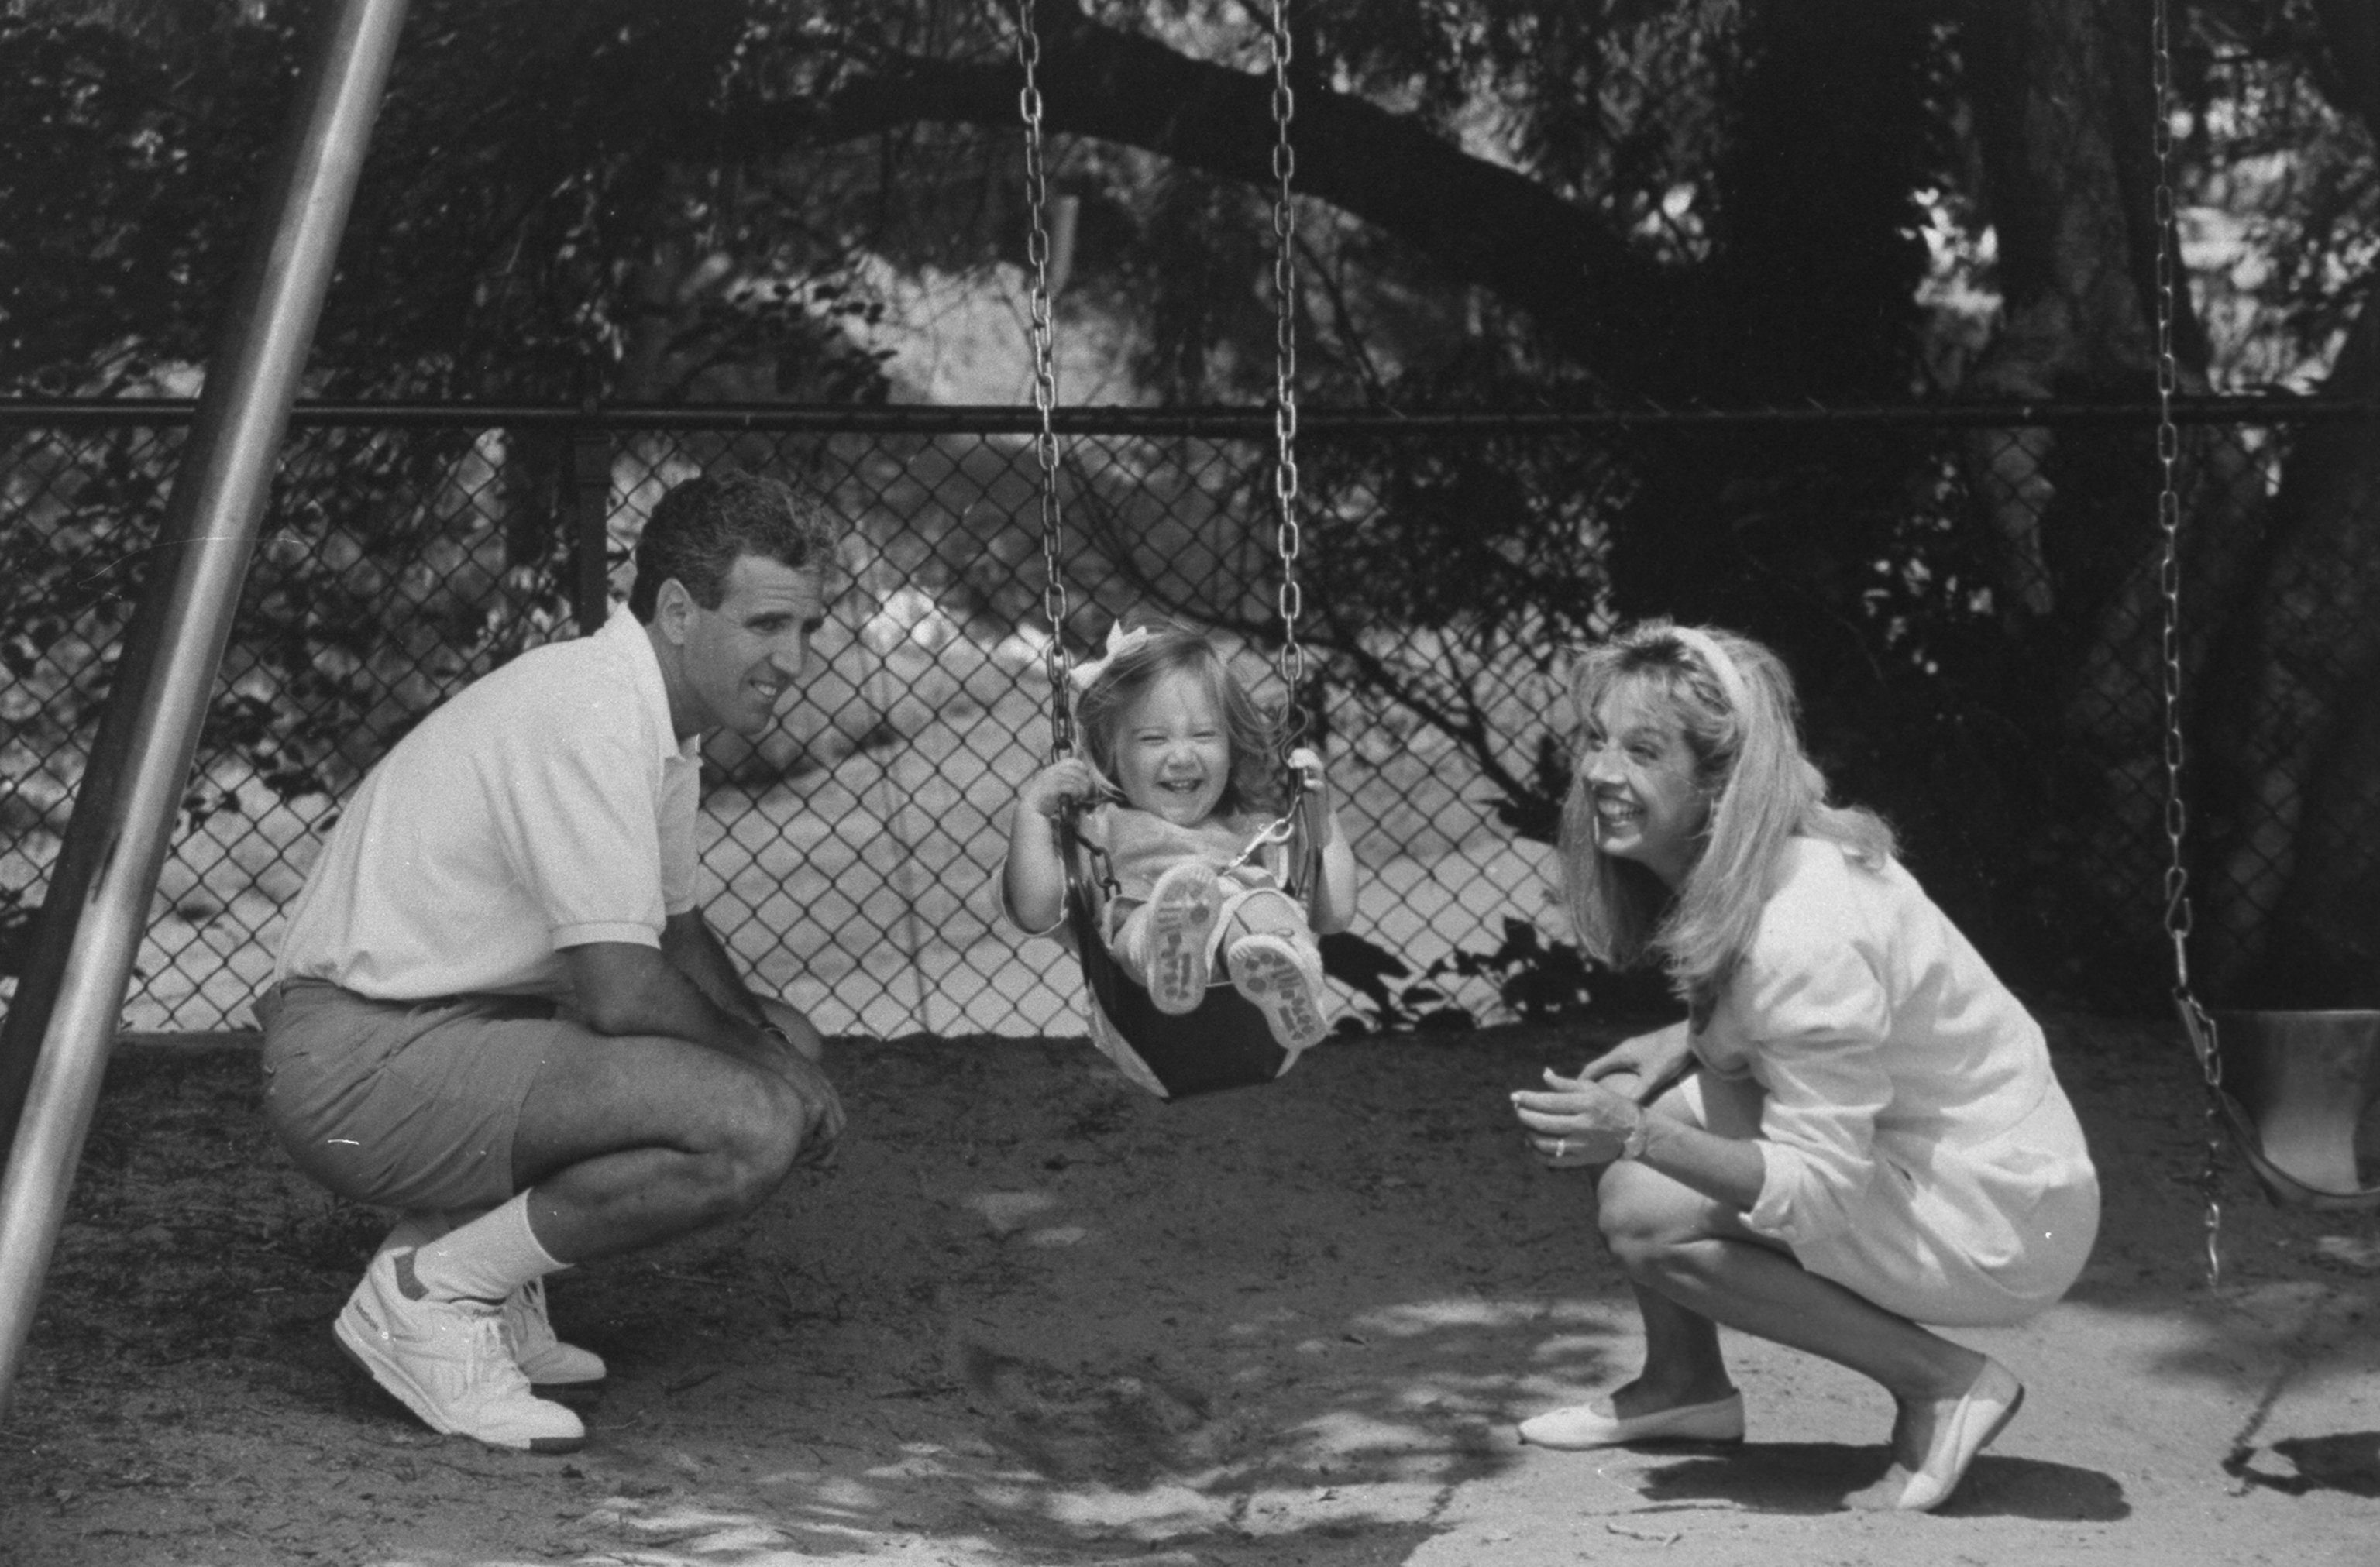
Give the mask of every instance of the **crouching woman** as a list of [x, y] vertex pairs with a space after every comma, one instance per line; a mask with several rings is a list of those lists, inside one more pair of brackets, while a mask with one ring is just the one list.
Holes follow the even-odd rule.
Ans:
[[2053, 1073], [2042, 1030], [1897, 860], [1889, 829], [1871, 812], [1828, 805], [1825, 781], [1803, 750], [1790, 675], [1767, 649], [1727, 632], [1652, 623], [1593, 650], [1576, 671], [1573, 694], [1587, 728], [1562, 826], [1563, 888], [1583, 947], [1615, 967], [1658, 961], [1689, 1005], [1689, 1018], [1513, 1098], [1533, 1149], [1549, 1166], [1593, 1170], [1601, 1233], [1631, 1283], [1646, 1333], [1642, 1373], [1599, 1400], [1524, 1421], [1524, 1439], [1556, 1448], [1591, 1448], [1664, 1439], [1741, 1439], [1745, 1411], [1721, 1355], [1720, 1324], [1817, 1354], [1874, 1379], [1895, 1399], [1890, 1469], [1854, 1506], [1928, 1511], [1949, 1499], [1974, 1458], [2017, 1412], [2024, 1389], [2008, 1367], [1927, 1328], [2013, 1325], [2053, 1304], [2079, 1275], [2096, 1234], [2100, 1193], [2081, 1128]]

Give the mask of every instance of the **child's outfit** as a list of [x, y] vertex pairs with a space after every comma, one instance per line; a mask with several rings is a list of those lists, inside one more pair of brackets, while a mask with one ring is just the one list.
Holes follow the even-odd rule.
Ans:
[[[1105, 853], [1118, 889], [1108, 905], [1110, 952], [1162, 1012], [1180, 1014], [1198, 1006], [1219, 963], [1236, 990], [1262, 1011], [1275, 1041], [1294, 1054], [1326, 1036], [1320, 951], [1301, 905], [1284, 891], [1284, 849], [1268, 844], [1246, 862], [1224, 870], [1270, 821], [1253, 813], [1220, 816], [1196, 827], [1181, 826], [1129, 806], [1110, 803], [1085, 813], [1080, 829], [1085, 842]], [[1223, 932], [1236, 921], [1244, 931], [1222, 949]]]

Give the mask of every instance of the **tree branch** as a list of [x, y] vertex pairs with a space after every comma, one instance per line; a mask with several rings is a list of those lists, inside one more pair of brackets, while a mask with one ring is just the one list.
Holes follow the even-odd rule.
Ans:
[[[1460, 281], [1483, 285], [1532, 315], [1553, 347], [1615, 383], [1639, 391], [1658, 386], [1663, 334], [1646, 326], [1673, 309], [1678, 280], [1616, 237], [1594, 213], [1565, 200], [1519, 171], [1466, 153], [1414, 118], [1309, 86], [1299, 94], [1293, 128], [1296, 189], [1397, 236]], [[1269, 187], [1274, 132], [1269, 79], [1186, 57], [1153, 41], [1078, 19], [1046, 34], [1038, 76], [1046, 133], [1087, 137], [1138, 148], [1227, 179]], [[1018, 126], [1020, 75], [1014, 67], [905, 56], [847, 79], [825, 99], [782, 102], [681, 122], [686, 154], [722, 162], [760, 160], [794, 147], [867, 138], [922, 120], [994, 128]]]

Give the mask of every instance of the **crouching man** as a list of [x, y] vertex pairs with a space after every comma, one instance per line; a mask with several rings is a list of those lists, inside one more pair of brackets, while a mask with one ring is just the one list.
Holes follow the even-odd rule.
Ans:
[[291, 913], [273, 986], [260, 1002], [268, 1119], [298, 1166], [338, 1195], [402, 1213], [335, 1323], [337, 1342], [373, 1379], [433, 1428], [507, 1448], [567, 1452], [585, 1441], [577, 1415], [536, 1390], [601, 1380], [601, 1358], [554, 1338], [540, 1282], [555, 1269], [656, 1245], [754, 1209], [799, 1165], [825, 1158], [844, 1128], [844, 1109], [820, 1067], [821, 1039], [799, 1012], [750, 990], [696, 905], [699, 743], [714, 729], [758, 735], [808, 669], [837, 529], [823, 506], [771, 480], [727, 472], [682, 483], [661, 500], [638, 546], [634, 592], [599, 634], [524, 652], [424, 718], [367, 776], [346, 806]]

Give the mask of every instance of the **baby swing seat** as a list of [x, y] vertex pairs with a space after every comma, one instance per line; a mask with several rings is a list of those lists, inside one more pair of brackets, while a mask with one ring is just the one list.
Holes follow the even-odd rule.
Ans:
[[[1108, 949], [1106, 907], [1114, 885], [1100, 851], [1083, 840], [1070, 813], [1060, 823], [1060, 847], [1067, 871], [1067, 917], [1086, 983], [1089, 1028], [1094, 1045], [1135, 1084], [1168, 1099], [1261, 1084], [1279, 1076], [1292, 1058], [1273, 1039], [1262, 1011], [1242, 995], [1220, 973], [1196, 1008], [1184, 1015], [1160, 1012], [1146, 990], [1125, 974]], [[1303, 902], [1303, 889], [1312, 884], [1318, 839], [1309, 820], [1311, 791], [1301, 787], [1291, 812], [1286, 892]]]
[[2380, 1095], [2380, 1011], [2214, 1011], [2183, 1005], [2180, 1014], [2193, 1048], [2204, 1062], [2211, 1052], [2220, 1067], [2219, 1087], [2210, 1078], [2214, 1104], [2233, 1143], [2276, 1204], [2318, 1210], [2360, 1210], [2380, 1207], [2380, 1185], [2362, 1185], [2358, 1157], [2378, 1154], [2362, 1124]]
[[[1115, 885], [1097, 851], [1083, 842], [1071, 811], [1058, 822], [1058, 843], [1067, 879], [1066, 915], [1089, 996], [1088, 1019], [1093, 1043], [1137, 1085], [1169, 1099], [1268, 1082], [1286, 1069], [1292, 1055], [1274, 1040], [1262, 1011], [1223, 980], [1187, 1015], [1161, 1014], [1146, 991], [1120, 970], [1107, 949], [1105, 912]], [[1053, 755], [1071, 751], [1074, 724], [1065, 701], [1067, 598], [1062, 575], [1058, 442], [1051, 419], [1056, 395], [1052, 298], [1064, 267], [1043, 220], [1047, 198], [1034, 6], [1016, 6], [1023, 88], [1018, 100], [1026, 131], [1026, 184], [1032, 308], [1030, 312], [1042, 544], [1049, 575], [1043, 599], [1049, 624]], [[1272, 491], [1281, 575], [1277, 596], [1283, 632], [1280, 665], [1293, 710], [1297, 702], [1304, 655], [1297, 639], [1299, 534], [1294, 453], [1295, 212], [1290, 188], [1291, 37], [1280, 5], [1274, 6], [1269, 30], [1276, 181], [1273, 215], [1276, 377], [1272, 411], [1275, 443]], [[1321, 837], [1314, 814], [1315, 784], [1303, 781], [1292, 791], [1283, 889], [1302, 905], [1318, 878]]]

